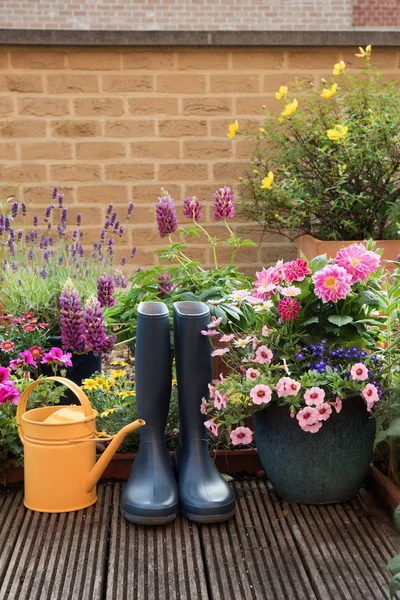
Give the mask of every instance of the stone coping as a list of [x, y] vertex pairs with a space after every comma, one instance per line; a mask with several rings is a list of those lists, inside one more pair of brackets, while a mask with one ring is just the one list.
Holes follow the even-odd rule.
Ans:
[[0, 45], [75, 46], [204, 46], [208, 47], [229, 46], [313, 46], [317, 47], [326, 46], [364, 46], [368, 44], [375, 46], [400, 46], [400, 30], [365, 30], [325, 31], [172, 31], [118, 31], [96, 30], [72, 30], [0, 29]]

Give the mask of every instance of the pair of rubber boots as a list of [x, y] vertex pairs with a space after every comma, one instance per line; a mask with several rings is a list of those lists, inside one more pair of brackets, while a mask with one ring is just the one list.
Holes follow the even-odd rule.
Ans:
[[180, 417], [180, 436], [175, 453], [178, 482], [176, 481], [165, 439], [165, 428], [169, 409], [172, 379], [172, 366], [170, 341], [169, 313], [165, 304], [158, 302], [142, 302], [138, 308], [135, 367], [136, 396], [138, 417], [146, 420], [146, 425], [140, 429], [140, 444], [139, 451], [121, 498], [121, 512], [130, 522], [152, 525], [163, 524], [173, 521], [179, 512], [191, 520], [201, 523], [221, 522], [231, 517], [235, 511], [235, 501], [231, 488], [217, 470], [209, 452], [206, 429], [204, 425], [205, 418], [200, 411], [201, 399], [208, 396], [208, 386], [212, 376], [211, 344], [209, 338], [200, 332], [206, 330], [210, 319], [209, 309], [203, 302], [174, 302], [174, 341]]

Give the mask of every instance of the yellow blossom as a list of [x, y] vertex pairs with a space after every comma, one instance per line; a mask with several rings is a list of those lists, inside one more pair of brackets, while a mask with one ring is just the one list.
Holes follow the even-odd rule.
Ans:
[[131, 391], [125, 391], [118, 394], [122, 399], [124, 399], [128, 397], [131, 397], [136, 395], [134, 390], [129, 390]]
[[98, 377], [94, 380], [98, 387], [103, 388], [105, 386], [106, 382], [107, 381], [105, 377]]
[[114, 406], [113, 408], [111, 408], [107, 409], [100, 414], [100, 417], [105, 417], [109, 415], [110, 414], [114, 413], [116, 409]]
[[97, 431], [95, 432], [96, 438], [108, 437], [108, 433], [103, 429], [102, 431]]
[[329, 139], [335, 142], [337, 142], [345, 138], [348, 134], [348, 126], [338, 124], [332, 129], [327, 130], [327, 135]]
[[273, 183], [274, 179], [274, 175], [272, 171], [269, 171], [267, 176], [262, 179], [261, 184], [262, 184], [261, 187], [263, 189], [271, 190]]
[[98, 385], [95, 380], [91, 379], [84, 379], [83, 382], [82, 389], [87, 390], [93, 389], [98, 387]]
[[177, 384], [177, 379], [172, 379], [172, 386], [176, 386]]
[[259, 171], [255, 169], [253, 169], [253, 173], [257, 175], [259, 175]]
[[333, 97], [336, 93], [337, 89], [337, 85], [335, 82], [331, 87], [330, 89], [323, 89], [321, 95], [323, 98], [327, 99]]
[[259, 132], [263, 134], [265, 134], [266, 133], [264, 128], [259, 128]]
[[370, 45], [368, 45], [365, 50], [361, 47], [359, 47], [359, 49], [360, 53], [356, 53], [355, 56], [359, 58], [369, 58], [371, 54], [372, 46]]
[[287, 95], [288, 91], [288, 87], [286, 86], [280, 86], [278, 92], [275, 93], [275, 96], [277, 100], [281, 99]]
[[107, 382], [106, 380], [105, 388], [108, 393], [114, 386], [114, 381], [110, 380], [108, 380]]
[[333, 75], [340, 75], [344, 70], [346, 66], [346, 65], [342, 59], [340, 62], [335, 64], [334, 67], [333, 71]]
[[298, 102], [295, 98], [292, 102], [287, 104], [284, 109], [281, 113], [282, 116], [285, 117], [292, 115], [296, 110], [298, 106]]
[[110, 362], [110, 365], [113, 366], [127, 367], [130, 365], [126, 362], [122, 361], [114, 361]]
[[237, 120], [235, 120], [235, 122], [229, 125], [229, 131], [227, 134], [228, 137], [233, 138], [236, 134], [239, 128], [239, 125]]
[[118, 370], [112, 370], [111, 372], [111, 376], [115, 379], [126, 376], [125, 375], [125, 372], [122, 369]]

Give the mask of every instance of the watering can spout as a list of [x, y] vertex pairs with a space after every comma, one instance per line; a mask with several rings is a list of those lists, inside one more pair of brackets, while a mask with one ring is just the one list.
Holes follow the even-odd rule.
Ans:
[[126, 436], [133, 431], [145, 425], [145, 421], [141, 419], [137, 419], [137, 420], [125, 426], [115, 435], [106, 449], [87, 476], [86, 483], [86, 492], [90, 492], [95, 486], [117, 450]]

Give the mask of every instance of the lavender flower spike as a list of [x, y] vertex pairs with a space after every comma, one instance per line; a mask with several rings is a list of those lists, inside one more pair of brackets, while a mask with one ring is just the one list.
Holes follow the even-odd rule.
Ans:
[[84, 319], [85, 337], [86, 351], [92, 351], [96, 356], [100, 353], [108, 354], [112, 349], [116, 340], [116, 335], [108, 336], [107, 333], [103, 313], [99, 301], [93, 296], [86, 301], [84, 309]]
[[194, 219], [197, 223], [202, 217], [201, 211], [202, 207], [199, 200], [196, 196], [192, 196], [194, 197], [189, 197], [184, 200], [183, 207], [183, 214], [190, 219]]
[[177, 224], [176, 212], [174, 206], [174, 201], [167, 191], [161, 188], [161, 196], [157, 198], [156, 211], [156, 219], [161, 239], [176, 231], [178, 223]]
[[64, 350], [70, 350], [77, 353], [85, 352], [85, 328], [80, 298], [70, 278], [68, 278], [64, 286], [59, 299], [60, 307], [60, 320], [62, 336], [62, 346]]
[[115, 305], [116, 301], [114, 297], [115, 287], [114, 283], [114, 279], [111, 275], [106, 275], [101, 277], [97, 281], [97, 297], [99, 302], [102, 307], [110, 307]]
[[233, 194], [229, 186], [225, 186], [220, 188], [213, 194], [214, 200], [214, 219], [217, 220], [228, 219], [232, 219], [234, 215], [235, 209], [233, 205]]

